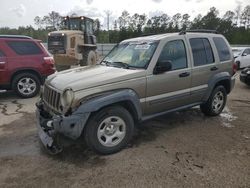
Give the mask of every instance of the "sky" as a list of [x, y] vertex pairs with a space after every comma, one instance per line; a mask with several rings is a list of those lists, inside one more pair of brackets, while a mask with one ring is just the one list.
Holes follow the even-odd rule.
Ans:
[[220, 11], [220, 15], [222, 15], [228, 10], [234, 10], [240, 3], [242, 7], [250, 4], [250, 0], [121, 0], [53, 0], [0, 0], [0, 5], [1, 9], [0, 14], [0, 27], [6, 27], [15, 28], [19, 26], [25, 26], [30, 25], [34, 26], [34, 20], [35, 16], [43, 16], [48, 14], [49, 12], [54, 11], [58, 12], [64, 16], [75, 13], [93, 18], [99, 18], [104, 26], [106, 22], [106, 11], [111, 11], [111, 24], [114, 20], [114, 19], [120, 16], [123, 10], [127, 10], [131, 14], [138, 13], [142, 14], [144, 13], [150, 17], [164, 13], [172, 16], [177, 13], [185, 14], [186, 13], [190, 14], [192, 19], [199, 14], [205, 15], [208, 11], [210, 7], [216, 7]]

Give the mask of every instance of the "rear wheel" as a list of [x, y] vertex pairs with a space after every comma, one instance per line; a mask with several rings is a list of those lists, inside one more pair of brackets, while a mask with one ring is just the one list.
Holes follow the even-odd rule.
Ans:
[[39, 93], [40, 89], [40, 85], [41, 85], [40, 81], [37, 76], [31, 73], [21, 73], [14, 77], [12, 85], [12, 87], [19, 96], [23, 98], [30, 98], [35, 96]]
[[227, 98], [227, 94], [225, 88], [222, 86], [217, 86], [213, 91], [211, 95], [206, 103], [201, 105], [200, 107], [202, 112], [206, 115], [211, 116], [216, 116], [220, 114], [224, 108], [226, 103]]
[[93, 150], [98, 153], [103, 154], [110, 154], [118, 152], [126, 146], [132, 137], [134, 130], [134, 122], [132, 117], [128, 111], [122, 107], [116, 106], [112, 107], [105, 108], [93, 115], [86, 126], [84, 134], [87, 145]]

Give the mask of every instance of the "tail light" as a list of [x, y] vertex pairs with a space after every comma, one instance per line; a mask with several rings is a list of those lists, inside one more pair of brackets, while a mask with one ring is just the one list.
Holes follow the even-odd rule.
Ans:
[[232, 67], [233, 71], [233, 75], [237, 72], [238, 68], [238, 66], [234, 61]]
[[54, 68], [54, 63], [55, 65], [54, 58], [50, 56], [42, 58], [44, 59], [44, 66], [48, 68]]

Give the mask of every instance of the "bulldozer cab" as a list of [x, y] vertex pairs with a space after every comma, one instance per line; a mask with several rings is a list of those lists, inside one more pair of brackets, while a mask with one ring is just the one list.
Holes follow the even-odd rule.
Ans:
[[63, 22], [64, 29], [69, 30], [79, 30], [89, 34], [92, 34], [93, 36], [93, 26], [94, 21], [91, 19], [87, 17], [82, 16], [80, 17], [72, 17], [66, 16], [68, 17], [64, 17]]

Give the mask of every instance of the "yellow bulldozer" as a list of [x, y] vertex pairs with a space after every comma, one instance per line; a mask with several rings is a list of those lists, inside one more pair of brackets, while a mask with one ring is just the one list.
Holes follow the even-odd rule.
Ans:
[[95, 65], [98, 58], [96, 41], [96, 37], [94, 34], [94, 21], [89, 18], [84, 16], [76, 17], [70, 17], [68, 16], [63, 18], [63, 26], [64, 30], [55, 31], [48, 33], [48, 50], [54, 57], [55, 62], [57, 70], [60, 71], [68, 69], [74, 65], [86, 66], [87, 65]]

